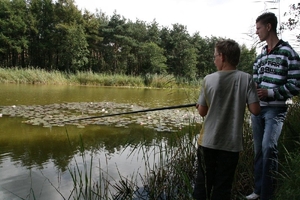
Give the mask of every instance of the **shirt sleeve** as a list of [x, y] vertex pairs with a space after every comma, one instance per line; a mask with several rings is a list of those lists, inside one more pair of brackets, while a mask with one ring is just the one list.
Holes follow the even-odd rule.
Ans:
[[202, 86], [198, 100], [198, 104], [203, 106], [207, 106], [205, 94], [205, 87], [206, 89], [205, 84], [205, 78], [202, 84]]
[[247, 96], [248, 96], [247, 100], [247, 104], [251, 104], [257, 102], [259, 102], [259, 98], [258, 98], [256, 86], [254, 81], [250, 75], [249, 79], [249, 83], [248, 92]]

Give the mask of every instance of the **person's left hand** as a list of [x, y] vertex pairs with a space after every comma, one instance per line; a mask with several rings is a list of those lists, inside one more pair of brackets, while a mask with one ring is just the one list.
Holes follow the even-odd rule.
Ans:
[[257, 92], [259, 99], [261, 99], [262, 100], [267, 98], [268, 97], [268, 93], [267, 89], [265, 89], [259, 88], [258, 90], [257, 88]]

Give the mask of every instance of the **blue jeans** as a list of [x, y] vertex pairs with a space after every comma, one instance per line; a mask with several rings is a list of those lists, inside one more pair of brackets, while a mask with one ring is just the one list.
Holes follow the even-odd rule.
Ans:
[[255, 187], [254, 192], [260, 195], [260, 200], [268, 200], [272, 199], [276, 185], [276, 180], [274, 176], [278, 170], [278, 150], [277, 146], [279, 138], [287, 112], [287, 107], [269, 107], [261, 107], [261, 113], [257, 116], [251, 115], [254, 144], [255, 157], [254, 164], [254, 169]]

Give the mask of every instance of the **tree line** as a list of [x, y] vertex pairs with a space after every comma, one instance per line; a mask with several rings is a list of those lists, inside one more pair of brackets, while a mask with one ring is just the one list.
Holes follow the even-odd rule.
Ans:
[[[16, 67], [23, 68], [33, 68], [44, 69], [48, 71], [55, 70], [67, 72], [90, 71], [97, 73], [120, 74], [137, 76], [149, 74], [172, 74], [177, 77], [191, 79], [204, 76], [216, 70], [212, 58], [215, 43], [219, 38], [214, 36], [202, 38], [198, 32], [192, 35], [188, 33], [186, 26], [179, 24], [173, 24], [171, 28], [160, 26], [157, 21], [147, 22], [138, 19], [134, 22], [116, 13], [109, 17], [104, 13], [97, 10], [93, 13], [86, 10], [79, 10], [75, 4], [74, 0], [0, 0], [0, 66], [6, 68]], [[241, 60], [238, 69], [251, 73], [252, 64], [256, 55], [255, 49], [248, 49], [245, 45], [241, 45]]]

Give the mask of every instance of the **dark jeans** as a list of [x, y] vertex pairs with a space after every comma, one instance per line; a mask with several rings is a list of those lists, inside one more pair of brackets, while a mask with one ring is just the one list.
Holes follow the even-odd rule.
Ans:
[[211, 149], [199, 146], [197, 151], [198, 163], [198, 169], [196, 181], [193, 194], [194, 199], [201, 200], [221, 200], [230, 200], [231, 196], [231, 190], [235, 172], [239, 157], [239, 152], [231, 152], [219, 150]]

